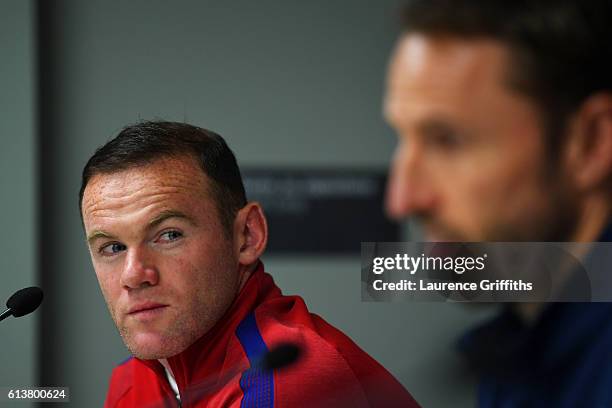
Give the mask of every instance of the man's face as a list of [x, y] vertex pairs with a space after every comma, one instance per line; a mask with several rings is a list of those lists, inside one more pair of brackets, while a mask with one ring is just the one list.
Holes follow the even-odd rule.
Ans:
[[220, 318], [232, 302], [238, 290], [238, 264], [234, 246], [222, 227], [217, 209], [208, 188], [209, 182], [195, 160], [190, 157], [160, 159], [148, 165], [110, 174], [95, 175], [89, 182], [84, 193], [82, 208], [84, 223], [94, 268], [109, 310], [126, 345], [135, 356], [146, 359], [166, 358], [178, 354], [209, 330]]
[[548, 154], [539, 114], [531, 101], [508, 85], [508, 68], [511, 64], [510, 55], [504, 46], [494, 41], [478, 40], [464, 40], [408, 34], [400, 39], [390, 65], [384, 115], [397, 132], [399, 140], [391, 167], [387, 196], [387, 212], [396, 217], [415, 216], [422, 224], [427, 241], [484, 241], [561, 240], [570, 228], [574, 214], [568, 186], [564, 185]]

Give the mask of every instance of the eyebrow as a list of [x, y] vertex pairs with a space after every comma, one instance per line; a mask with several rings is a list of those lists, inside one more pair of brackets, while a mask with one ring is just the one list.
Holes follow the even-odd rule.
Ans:
[[151, 220], [149, 221], [148, 228], [154, 227], [160, 224], [166, 220], [172, 218], [177, 218], [182, 219], [186, 221], [192, 225], [196, 225], [195, 221], [187, 215], [179, 211], [173, 210], [165, 210], [161, 212]]
[[[455, 133], [465, 133], [455, 125], [455, 119], [451, 116], [443, 112], [434, 111], [420, 118], [415, 119], [414, 127], [416, 131], [421, 134], [428, 135], [439, 133], [441, 131], [451, 131]], [[401, 117], [394, 115], [394, 111], [386, 105], [383, 111], [383, 118], [390, 126], [397, 129], [401, 129], [403, 125], [402, 124]]]
[[87, 238], [87, 242], [90, 247], [94, 240], [96, 240], [100, 238], [115, 239], [115, 237], [103, 231], [99, 230], [94, 230], [89, 234]]
[[[169, 219], [173, 218], [177, 218], [185, 220], [192, 225], [196, 225], [195, 221], [187, 215], [179, 211], [173, 210], [164, 210], [150, 220], [148, 224], [147, 229], [151, 229]], [[101, 238], [112, 239], [117, 239], [113, 235], [101, 230], [94, 230], [88, 235], [87, 240], [88, 244], [91, 246], [92, 242], [96, 240]]]

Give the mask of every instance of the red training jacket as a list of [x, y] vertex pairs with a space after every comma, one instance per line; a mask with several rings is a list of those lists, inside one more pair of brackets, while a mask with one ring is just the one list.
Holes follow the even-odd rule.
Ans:
[[[313, 407], [419, 407], [414, 399], [393, 376], [345, 335], [318, 316], [309, 312], [302, 298], [295, 296], [284, 296], [260, 263], [239, 294], [233, 304], [216, 326], [184, 351], [168, 360], [179, 389], [180, 404], [176, 399], [167, 379], [163, 366], [156, 360], [143, 360], [133, 357], [116, 367], [113, 371], [105, 404], [105, 408], [124, 407], [237, 407], [286, 408]], [[271, 371], [258, 368], [258, 359], [276, 345], [289, 342], [297, 345], [302, 352], [294, 363]]]

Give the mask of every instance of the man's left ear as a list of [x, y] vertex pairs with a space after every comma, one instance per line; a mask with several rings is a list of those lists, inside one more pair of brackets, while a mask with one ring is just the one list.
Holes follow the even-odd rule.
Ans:
[[612, 176], [612, 93], [599, 93], [591, 96], [583, 103], [574, 116], [570, 123], [568, 138], [565, 150], [569, 173], [580, 190], [590, 190], [594, 188], [598, 188], [609, 181]]
[[241, 265], [249, 266], [258, 260], [263, 253], [266, 247], [268, 238], [268, 231], [267, 222], [262, 208], [260, 204], [256, 202], [250, 202], [237, 213], [234, 223], [234, 241], [237, 246], [238, 260]]

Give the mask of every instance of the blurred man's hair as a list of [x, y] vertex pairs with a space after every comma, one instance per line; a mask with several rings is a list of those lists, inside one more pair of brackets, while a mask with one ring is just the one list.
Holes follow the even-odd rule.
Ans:
[[214, 132], [184, 123], [157, 121], [148, 121], [125, 127], [115, 138], [96, 150], [83, 169], [81, 186], [79, 196], [79, 209], [83, 214], [81, 209], [84, 191], [91, 177], [97, 174], [109, 174], [149, 164], [158, 159], [189, 156], [195, 158], [206, 176], [210, 179], [210, 191], [218, 209], [222, 224], [231, 237], [232, 227], [237, 211], [246, 204], [246, 196], [240, 172], [234, 155], [222, 137]]
[[508, 72], [508, 85], [530, 97], [539, 108], [552, 151], [556, 154], [570, 114], [575, 111], [588, 96], [598, 91], [612, 91], [612, 3], [608, 0], [518, 0], [514, 1], [462, 0], [413, 0], [408, 3], [402, 13], [403, 27], [406, 33], [421, 33], [428, 35], [475, 39], [479, 38], [496, 40], [510, 48], [511, 66]]

